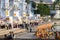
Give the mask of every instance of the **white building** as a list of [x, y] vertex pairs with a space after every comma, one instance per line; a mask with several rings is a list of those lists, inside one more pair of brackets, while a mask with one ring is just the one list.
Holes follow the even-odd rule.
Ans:
[[21, 22], [21, 17], [24, 16], [22, 15], [26, 13], [26, 5], [27, 5], [25, 1], [26, 0], [0, 0], [0, 15], [3, 17], [7, 17], [11, 18], [11, 17], [15, 20], [19, 19]]
[[55, 18], [60, 19], [60, 11], [59, 7], [60, 9], [59, 5], [57, 5], [55, 6], [56, 14], [54, 17]]
[[29, 14], [29, 17], [33, 17], [34, 13], [33, 15], [32, 8], [32, 2], [30, 2], [27, 9], [27, 13]]
[[56, 10], [56, 16], [55, 14], [54, 18], [60, 19], [60, 10]]
[[[26, 4], [25, 0], [0, 0], [0, 11], [2, 15], [2, 16], [6, 17], [7, 16], [13, 16], [14, 12], [15, 13], [20, 16], [21, 15], [26, 12]], [[17, 12], [16, 13], [16, 11], [17, 11]], [[7, 12], [9, 13], [6, 13]], [[7, 15], [6, 16], [6, 14], [7, 14]]]

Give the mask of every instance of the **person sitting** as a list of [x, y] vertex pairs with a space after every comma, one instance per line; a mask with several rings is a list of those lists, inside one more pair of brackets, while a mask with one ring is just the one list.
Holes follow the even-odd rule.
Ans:
[[5, 33], [4, 38], [4, 40], [7, 40], [7, 35]]
[[10, 36], [9, 34], [7, 38], [9, 40], [13, 40], [14, 36], [14, 33], [12, 32], [10, 32]]

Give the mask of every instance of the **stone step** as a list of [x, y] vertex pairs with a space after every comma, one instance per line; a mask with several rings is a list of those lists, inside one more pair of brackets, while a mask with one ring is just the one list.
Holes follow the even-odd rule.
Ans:
[[15, 35], [15, 33], [17, 33], [27, 31], [24, 29], [16, 28], [14, 29], [6, 30], [0, 31], [0, 35], [10, 34], [8, 33], [11, 31], [13, 31]]

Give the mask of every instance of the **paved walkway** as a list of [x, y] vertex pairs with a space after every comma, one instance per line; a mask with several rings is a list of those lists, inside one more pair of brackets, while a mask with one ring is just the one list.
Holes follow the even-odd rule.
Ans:
[[16, 34], [20, 32], [25, 32], [26, 30], [26, 29], [14, 28], [12, 29], [7, 30], [5, 29], [0, 29], [0, 38], [2, 38], [4, 36], [2, 35], [9, 34], [10, 31], [13, 31], [15, 35]]
[[[31, 33], [25, 32], [27, 33], [18, 34], [20, 35], [15, 35], [14, 39], [15, 38], [18, 38], [23, 40], [24, 39], [33, 39], [31, 40], [36, 39], [37, 39], [39, 38], [34, 35], [36, 33], [32, 32], [29, 32]], [[54, 36], [50, 36], [52, 37], [46, 38], [49, 39], [55, 39]], [[43, 39], [43, 38], [42, 37], [42, 39]], [[45, 38], [44, 37], [44, 39], [45, 39]]]
[[15, 38], [26, 39], [33, 39], [37, 38], [34, 34], [36, 33], [26, 33], [28, 32], [21, 34], [23, 35], [20, 34], [15, 36]]

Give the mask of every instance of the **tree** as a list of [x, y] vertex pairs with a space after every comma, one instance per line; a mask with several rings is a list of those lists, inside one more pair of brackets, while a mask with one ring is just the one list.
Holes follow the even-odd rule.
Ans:
[[[54, 11], [55, 9], [55, 5], [59, 5], [60, 1], [58, 0], [57, 0], [53, 3], [52, 7]], [[55, 15], [55, 13], [51, 13], [50, 15], [52, 20]]]
[[32, 2], [32, 7], [35, 8], [36, 6], [36, 4], [33, 0]]
[[39, 5], [38, 3], [37, 10], [35, 10], [36, 13], [34, 14], [40, 14], [42, 16], [46, 16], [50, 14], [50, 9], [48, 5], [40, 3]]
[[32, 2], [32, 6], [33, 10], [31, 10], [35, 12], [33, 13], [36, 13], [35, 8], [36, 8], [36, 4], [33, 0]]
[[53, 6], [53, 10], [55, 10], [55, 5], [59, 3], [60, 1], [58, 0], [57, 0], [53, 3], [52, 8]]
[[30, 0], [26, 0], [27, 4], [31, 3], [30, 2]]
[[60, 1], [56, 4], [59, 5], [59, 11], [60, 9]]

